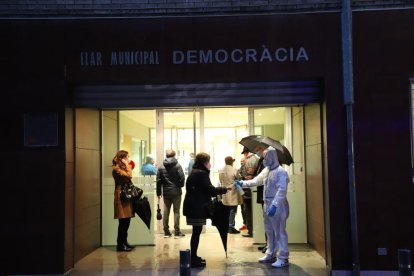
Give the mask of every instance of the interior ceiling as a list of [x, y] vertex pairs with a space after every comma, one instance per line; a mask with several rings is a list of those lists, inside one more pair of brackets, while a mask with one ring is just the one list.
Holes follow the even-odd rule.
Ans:
[[[204, 115], [205, 127], [210, 128], [232, 127], [239, 126], [243, 126], [248, 124], [248, 108], [204, 108]], [[193, 112], [190, 110], [170, 109], [168, 110], [164, 110], [164, 126], [168, 128], [174, 126], [178, 128], [193, 128]], [[285, 107], [267, 107], [265, 108], [258, 108], [254, 110], [255, 118], [255, 125], [284, 124], [285, 118]], [[153, 108], [152, 110], [121, 110], [122, 114], [139, 123], [150, 128], [155, 128], [156, 122], [156, 112]], [[197, 113], [197, 121], [199, 120], [199, 116]]]

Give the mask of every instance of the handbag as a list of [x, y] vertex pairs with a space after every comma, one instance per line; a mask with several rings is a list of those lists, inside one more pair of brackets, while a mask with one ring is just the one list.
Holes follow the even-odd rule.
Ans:
[[128, 202], [132, 200], [138, 199], [142, 196], [143, 192], [143, 190], [136, 186], [131, 182], [129, 183], [125, 183], [121, 188], [120, 197], [122, 202]]

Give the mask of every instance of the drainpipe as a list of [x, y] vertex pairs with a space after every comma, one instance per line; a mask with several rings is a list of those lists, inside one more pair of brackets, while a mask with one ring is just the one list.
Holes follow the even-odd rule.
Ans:
[[359, 252], [357, 218], [356, 196], [355, 177], [354, 158], [353, 135], [353, 67], [352, 44], [352, 15], [351, 0], [342, 0], [341, 19], [342, 43], [343, 84], [343, 88], [344, 104], [346, 109], [347, 129], [347, 142], [348, 176], [349, 198], [351, 231], [352, 247], [352, 275], [356, 276], [360, 276]]

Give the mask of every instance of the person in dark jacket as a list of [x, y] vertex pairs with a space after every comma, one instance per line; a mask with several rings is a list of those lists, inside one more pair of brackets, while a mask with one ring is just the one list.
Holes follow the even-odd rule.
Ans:
[[191, 174], [188, 176], [186, 184], [186, 192], [183, 209], [183, 214], [186, 216], [187, 224], [192, 226], [192, 234], [190, 243], [191, 253], [191, 267], [203, 267], [206, 265], [206, 261], [197, 255], [200, 236], [203, 225], [206, 225], [206, 220], [209, 216], [208, 207], [211, 202], [211, 198], [220, 194], [225, 194], [229, 188], [223, 187], [214, 187], [211, 183], [209, 176], [210, 172], [210, 156], [206, 153], [198, 153], [195, 158], [195, 160]]
[[171, 233], [169, 230], [169, 218], [171, 206], [173, 204], [174, 222], [174, 234], [175, 238], [179, 238], [185, 236], [180, 230], [180, 211], [182, 192], [182, 188], [185, 182], [185, 176], [182, 168], [175, 157], [176, 154], [174, 150], [168, 149], [166, 152], [166, 159], [164, 159], [163, 163], [159, 168], [157, 174], [157, 187], [156, 191], [158, 198], [163, 197], [164, 203], [163, 221], [164, 233], [165, 238], [171, 237]]

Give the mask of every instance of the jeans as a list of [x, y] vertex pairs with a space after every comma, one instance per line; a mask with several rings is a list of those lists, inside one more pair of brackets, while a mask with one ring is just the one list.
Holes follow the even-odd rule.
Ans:
[[164, 203], [163, 220], [164, 232], [169, 232], [169, 217], [171, 206], [172, 205], [173, 206], [174, 220], [174, 229], [175, 233], [180, 232], [180, 211], [181, 199], [181, 195], [177, 195], [179, 196], [167, 197], [164, 196]]
[[230, 210], [229, 217], [229, 228], [234, 228], [235, 226], [235, 218], [237, 211], [237, 205], [235, 206], [228, 206], [229, 210]]

